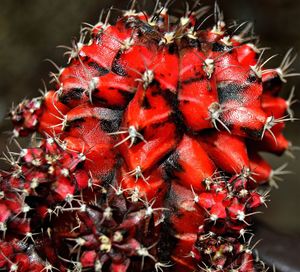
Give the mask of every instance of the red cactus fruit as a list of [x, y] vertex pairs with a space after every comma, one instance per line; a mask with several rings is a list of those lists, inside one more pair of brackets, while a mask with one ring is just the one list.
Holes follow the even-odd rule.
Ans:
[[10, 112], [15, 137], [38, 134], [30, 147], [22, 150], [19, 155], [9, 154], [10, 172], [1, 172], [0, 227], [2, 238], [0, 245], [0, 269], [7, 271], [35, 272], [48, 271], [110, 271], [114, 272], [137, 271], [265, 271], [265, 267], [254, 254], [251, 244], [252, 235], [248, 228], [253, 214], [266, 201], [268, 185], [275, 185], [279, 175], [286, 172], [282, 168], [275, 170], [259, 155], [263, 151], [281, 154], [290, 149], [290, 144], [283, 135], [284, 122], [294, 118], [290, 107], [293, 102], [291, 97], [286, 101], [277, 95], [290, 75], [289, 68], [293, 60], [290, 50], [278, 69], [265, 69], [261, 50], [255, 47], [245, 36], [249, 26], [232, 31], [233, 27], [227, 29], [217, 5], [215, 9], [215, 26], [203, 29], [205, 8], [189, 10], [180, 18], [168, 15], [168, 6], [159, 4], [152, 16], [132, 9], [124, 12], [114, 25], [108, 23], [109, 13], [105, 22], [83, 28], [80, 41], [70, 49], [68, 65], [52, 75], [56, 86], [39, 98], [24, 101]]

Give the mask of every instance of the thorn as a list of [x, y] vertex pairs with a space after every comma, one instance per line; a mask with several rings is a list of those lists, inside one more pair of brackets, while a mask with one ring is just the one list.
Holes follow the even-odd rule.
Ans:
[[267, 116], [266, 122], [264, 126], [262, 134], [261, 139], [263, 139], [265, 132], [268, 131], [270, 133], [274, 140], [277, 145], [277, 141], [276, 137], [271, 129], [276, 125], [282, 123], [282, 122], [298, 120], [299, 119], [288, 117], [290, 116], [284, 116], [277, 119], [274, 118], [274, 116], [269, 116], [268, 118]]
[[112, 216], [113, 216], [112, 209], [112, 208], [108, 206], [108, 207], [105, 208], [103, 214], [104, 221], [105, 220], [111, 220]]
[[95, 270], [95, 272], [102, 272], [102, 262], [101, 264], [100, 260], [97, 259], [95, 262], [94, 268]]
[[267, 70], [263, 70], [263, 68], [269, 61], [279, 55], [277, 54], [273, 55], [263, 62], [262, 61], [262, 56], [265, 50], [263, 50], [258, 59], [257, 64], [251, 66], [250, 64], [250, 69], [255, 73], [258, 78], [262, 78], [262, 75], [270, 71], [269, 69]]
[[132, 0], [130, 1], [131, 3], [129, 10], [133, 11], [135, 9], [137, 2], [137, 0]]
[[227, 110], [222, 107], [218, 102], [214, 102], [209, 106], [208, 110], [210, 115], [210, 117], [206, 119], [206, 120], [210, 119], [214, 127], [219, 131], [221, 131], [220, 130], [217, 125], [217, 121], [218, 122], [231, 134], [231, 132], [227, 126], [225, 124], [220, 118], [220, 115]]
[[136, 180], [136, 183], [140, 177], [141, 178], [142, 178], [144, 182], [148, 185], [149, 185], [148, 180], [150, 177], [145, 178], [142, 172], [142, 170], [140, 166], [137, 166], [136, 168], [132, 170], [125, 174], [127, 176], [135, 176]]
[[202, 240], [206, 240], [212, 237], [215, 237], [216, 235], [214, 232], [210, 231], [208, 233], [204, 234], [199, 237], [199, 240], [204, 241]]
[[197, 31], [203, 26], [205, 22], [211, 18], [214, 14], [211, 14], [209, 15], [203, 20], [202, 21], [197, 27], [196, 30]]
[[279, 187], [277, 183], [277, 182], [282, 181], [284, 180], [279, 176], [290, 174], [292, 174], [292, 172], [290, 171], [284, 170], [288, 165], [288, 163], [286, 163], [276, 169], [271, 171], [269, 179], [269, 184], [271, 187], [275, 187], [277, 190]]
[[[57, 77], [58, 78], [60, 77], [64, 69], [64, 68], [58, 66], [55, 62], [50, 59], [45, 59], [44, 61], [51, 63], [57, 71], [59, 73], [55, 74]], [[44, 86], [45, 89], [45, 83], [43, 80]]]
[[156, 200], [155, 198], [153, 199], [152, 200], [148, 202], [146, 198], [146, 200], [140, 199], [145, 206], [146, 210], [145, 215], [148, 216], [152, 216], [153, 213], [157, 211], [169, 210], [171, 209], [165, 208], [154, 208], [153, 210], [153, 205], [154, 205]]
[[214, 9], [214, 16], [215, 24], [212, 30], [213, 33], [221, 35], [224, 33], [224, 29], [225, 25], [223, 13], [221, 12], [218, 4], [216, 0], [215, 2]]
[[93, 104], [92, 97], [93, 92], [97, 87], [99, 83], [100, 80], [99, 77], [94, 77], [89, 81], [87, 90], [84, 91], [88, 94], [88, 95], [90, 103]]
[[74, 267], [72, 271], [73, 272], [81, 272], [83, 267], [82, 266], [81, 262], [77, 261], [68, 260], [58, 255], [58, 258], [64, 261], [73, 265]]
[[153, 70], [148, 69], [147, 68], [143, 74], [142, 73], [142, 78], [140, 79], [136, 79], [136, 81], [139, 81], [143, 83], [143, 88], [146, 90], [151, 83], [153, 82], [154, 78], [154, 74]]
[[206, 74], [208, 78], [209, 79], [210, 79], [214, 71], [215, 67], [215, 63], [213, 59], [208, 58], [204, 60], [203, 66], [203, 70]]
[[128, 189], [128, 190], [130, 193], [131, 195], [126, 199], [130, 199], [133, 202], [135, 203], [139, 201], [141, 199], [140, 196], [140, 192], [138, 187], [134, 187], [133, 189]]
[[[251, 22], [246, 21], [242, 23], [233, 31], [232, 36], [233, 34], [233, 39], [241, 43], [245, 42], [245, 36], [252, 30], [253, 32], [253, 23]], [[237, 33], [239, 29], [243, 28], [241, 32], [239, 34], [235, 35], [236, 31]]]
[[105, 252], [108, 253], [110, 252], [112, 247], [112, 243], [110, 239], [110, 238], [105, 235], [101, 235], [99, 238], [100, 243], [101, 241], [100, 250]]
[[241, 230], [240, 228], [240, 232], [239, 230], [240, 236], [237, 238], [241, 238], [242, 237], [244, 242], [246, 242], [245, 236], [246, 234], [250, 234], [252, 238], [254, 235], [255, 234], [251, 233], [251, 232], [248, 228], [248, 230], [243, 228]]
[[286, 83], [288, 81], [285, 79], [289, 77], [300, 76], [300, 73], [292, 73], [293, 71], [293, 69], [291, 69], [291, 65], [293, 64], [297, 57], [297, 55], [296, 53], [293, 57], [292, 54], [293, 48], [290, 48], [285, 55], [280, 65], [276, 70], [282, 82]]
[[77, 212], [75, 216], [76, 216], [76, 222], [79, 224], [73, 228], [72, 229], [70, 232], [70, 233], [74, 233], [77, 229], [80, 229], [82, 223], [78, 216]]
[[295, 159], [295, 154], [294, 156], [293, 151], [298, 151], [300, 150], [300, 146], [294, 146], [290, 141], [288, 144], [288, 148], [285, 150], [284, 154], [293, 159]]
[[35, 245], [35, 239], [34, 241], [33, 236], [40, 234], [38, 233], [34, 233], [28, 232], [24, 235], [26, 236], [21, 240], [21, 242], [26, 243], [27, 243], [28, 239], [30, 239]]
[[121, 51], [125, 51], [130, 49], [134, 44], [134, 40], [133, 37], [130, 37], [126, 39], [122, 42], [122, 45], [120, 49]]
[[254, 249], [262, 240], [261, 239], [256, 242], [255, 243], [250, 249], [249, 247], [252, 239], [253, 239], [254, 235], [252, 236], [251, 237], [251, 238], [250, 238], [246, 249], [245, 252], [252, 254], [252, 253]]
[[157, 261], [155, 257], [149, 253], [149, 249], [150, 250], [158, 244], [158, 242], [157, 242], [152, 245], [146, 248], [147, 247], [140, 246], [137, 250], [137, 254], [142, 257], [141, 267], [141, 271], [143, 271], [144, 263], [144, 261], [145, 257], [149, 257], [151, 259], [156, 263]]
[[203, 263], [204, 267], [199, 265], [198, 266], [201, 270], [199, 271], [208, 272], [215, 272], [211, 269], [213, 268], [208, 267], [208, 265], [204, 262], [202, 260], [202, 265]]
[[45, 262], [45, 266], [40, 272], [46, 271], [47, 272], [53, 272], [53, 270], [60, 271], [59, 269], [55, 267], [47, 260]]
[[195, 192], [192, 185], [191, 184], [191, 189], [194, 197], [193, 200], [196, 204], [197, 203], [199, 202], [199, 197]]
[[80, 251], [81, 247], [85, 245], [86, 241], [86, 240], [80, 237], [76, 238], [66, 238], [66, 240], [70, 241], [74, 241], [75, 243], [74, 247], [72, 248], [70, 252], [71, 254], [74, 253], [77, 248], [79, 248]]
[[18, 264], [14, 263], [3, 253], [1, 249], [0, 248], [0, 252], [3, 257], [6, 261], [10, 263], [10, 268], [9, 272], [17, 272], [19, 269]]
[[114, 190], [116, 195], [119, 196], [123, 194], [127, 189], [124, 190], [122, 187], [122, 181], [124, 180], [121, 180], [120, 186], [119, 184], [117, 187], [115, 187], [111, 184], [108, 185]]
[[173, 266], [174, 265], [169, 262], [165, 263], [160, 262], [156, 262], [154, 267], [156, 272], [163, 272], [164, 270], [164, 268], [168, 268]]
[[267, 208], [268, 207], [266, 203], [268, 200], [269, 202], [270, 190], [265, 191], [262, 195], [261, 194], [260, 200], [263, 205]]
[[65, 56], [69, 56], [68, 60], [68, 64], [74, 59], [79, 58], [80, 52], [82, 48], [84, 45], [84, 41], [86, 37], [86, 35], [85, 33], [81, 33], [79, 40], [77, 43], [74, 40], [72, 43], [72, 47], [61, 45], [57, 46], [58, 48], [62, 48], [67, 50], [64, 54]]
[[225, 45], [229, 47], [232, 46], [231, 37], [229, 36], [224, 36], [220, 41]]
[[253, 181], [255, 184], [256, 182], [256, 180], [251, 176], [254, 175], [258, 175], [258, 174], [254, 172], [248, 167], [244, 166], [242, 169], [241, 173], [236, 176], [239, 177], [240, 177], [247, 180], [249, 179]]
[[238, 209], [236, 219], [244, 223], [248, 226], [250, 225], [245, 219], [247, 218], [245, 217], [251, 216], [256, 214], [260, 214], [263, 213], [259, 211], [246, 214], [243, 212], [245, 211], [239, 210]]
[[143, 142], [147, 143], [147, 142], [144, 138], [142, 134], [138, 132], [136, 128], [133, 126], [129, 126], [128, 130], [123, 130], [107, 134], [110, 135], [114, 135], [127, 134], [128, 132], [128, 136], [126, 137], [114, 146], [115, 147], [116, 147], [124, 143], [128, 140], [130, 140], [130, 143], [129, 148], [131, 148], [138, 138], [139, 139], [143, 141]]
[[2, 234], [2, 240], [4, 240], [6, 236], [7, 226], [5, 222], [0, 222], [0, 231], [4, 232]]
[[296, 100], [298, 99], [294, 99], [295, 90], [295, 86], [293, 86], [291, 90], [290, 94], [287, 100], [286, 99], [287, 108], [287, 112], [289, 116], [292, 120], [291, 120], [293, 123], [294, 119], [293, 121], [294, 116], [294, 112], [291, 108], [292, 105], [300, 101]]

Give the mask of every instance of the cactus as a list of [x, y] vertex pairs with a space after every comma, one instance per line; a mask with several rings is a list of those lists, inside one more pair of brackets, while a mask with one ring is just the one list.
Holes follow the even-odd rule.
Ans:
[[29, 148], [21, 148], [19, 153], [8, 152], [5, 157], [10, 164], [10, 171], [1, 171], [0, 228], [0, 268], [6, 271], [110, 271], [114, 272], [139, 271], [267, 271], [266, 267], [254, 253], [253, 236], [250, 229], [251, 216], [259, 212], [258, 208], [266, 203], [270, 186], [276, 186], [281, 174], [286, 174], [285, 165], [274, 171], [260, 154], [264, 151], [280, 155], [291, 150], [291, 144], [282, 134], [286, 121], [295, 120], [290, 107], [293, 103], [293, 90], [288, 101], [278, 96], [287, 78], [296, 75], [290, 68], [294, 58], [290, 49], [277, 69], [265, 69], [268, 60], [263, 61], [264, 50], [254, 45], [255, 38], [250, 35], [252, 24], [226, 25], [219, 7], [215, 5], [213, 27], [205, 27], [207, 7], [188, 7], [179, 19], [168, 13], [169, 1], [165, 4], [157, 3], [153, 14], [135, 11], [134, 0], [131, 9], [124, 11], [114, 24], [109, 23], [112, 9], [108, 11], [106, 18], [95, 25], [84, 24], [79, 41], [67, 49], [68, 63], [64, 69], [57, 66], [57, 73], [51, 73], [53, 88], [40, 97], [24, 101], [10, 111], [10, 117], [14, 126], [13, 138], [32, 136]]

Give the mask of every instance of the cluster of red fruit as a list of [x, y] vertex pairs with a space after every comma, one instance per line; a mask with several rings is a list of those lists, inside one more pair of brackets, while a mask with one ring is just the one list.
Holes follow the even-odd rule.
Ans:
[[[105, 22], [84, 26], [80, 40], [67, 53], [69, 57], [68, 66], [52, 74], [56, 89], [44, 93], [42, 97], [24, 101], [11, 111], [15, 137], [37, 134], [31, 146], [16, 155], [9, 153], [8, 158], [11, 164], [10, 172], [1, 172], [0, 229], [2, 236], [0, 243], [0, 268], [10, 271], [35, 272], [48, 271], [110, 271], [114, 272], [137, 271], [266, 271], [265, 265], [256, 258], [251, 245], [250, 217], [266, 201], [268, 186], [274, 184], [284, 169], [275, 170], [260, 156], [261, 151], [279, 154], [290, 151], [291, 145], [282, 134], [285, 121], [293, 119], [291, 108], [292, 96], [286, 101], [278, 96], [284, 82], [291, 76], [290, 66], [294, 60], [290, 51], [277, 69], [265, 69], [261, 51], [253, 43], [253, 37], [246, 37], [251, 28], [249, 24], [226, 27], [217, 6], [215, 12], [215, 23], [213, 27], [204, 28], [206, 8], [187, 10], [181, 18], [169, 16], [167, 6], [159, 5], [151, 16], [133, 9], [124, 12], [113, 26], [108, 23], [109, 13]], [[85, 44], [88, 35], [91, 39]]]

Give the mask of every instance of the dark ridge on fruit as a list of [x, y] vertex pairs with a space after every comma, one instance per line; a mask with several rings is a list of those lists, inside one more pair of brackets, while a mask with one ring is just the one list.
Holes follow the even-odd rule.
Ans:
[[158, 42], [161, 40], [162, 36], [162, 35], [151, 26], [148, 24], [140, 21], [141, 23], [139, 27], [137, 28], [140, 35], [150, 40], [152, 40]]
[[241, 128], [241, 130], [245, 132], [250, 138], [256, 139], [260, 139], [262, 135], [263, 131], [264, 130], [255, 130], [247, 128], [243, 128], [245, 127]]
[[115, 176], [115, 170], [113, 170], [108, 173], [104, 174], [101, 178], [101, 179], [103, 183], [103, 185], [102, 186], [106, 188], [108, 188], [111, 186], [109, 185], [113, 183], [112, 182]]
[[109, 74], [109, 70], [101, 66], [100, 66], [95, 62], [89, 62], [88, 65], [93, 68], [99, 72], [99, 75], [97, 76], [103, 76], [107, 74], [108, 72]]
[[164, 164], [164, 169], [168, 176], [172, 177], [174, 171], [179, 172], [184, 172], [184, 170], [180, 164], [179, 161], [179, 155], [177, 151], [174, 151], [166, 160]]
[[[161, 237], [160, 242], [158, 248], [159, 255], [162, 262], [167, 262], [170, 260], [171, 250], [173, 247], [174, 249], [177, 243], [176, 238], [175, 239], [173, 235], [172, 237], [170, 230], [172, 229], [172, 225], [170, 224], [169, 220], [166, 219], [163, 225], [162, 224], [162, 229], [161, 233], [162, 239]], [[166, 211], [165, 214], [166, 218], [169, 218], [170, 216], [171, 211]], [[172, 267], [169, 269], [165, 271], [171, 271], [172, 271]]]
[[118, 128], [120, 124], [120, 122], [116, 122], [112, 120], [100, 120], [100, 124], [101, 128], [104, 132], [110, 133], [115, 132]]
[[127, 76], [127, 73], [125, 69], [121, 64], [120, 62], [120, 58], [123, 52], [121, 51], [119, 51], [115, 57], [113, 61], [112, 67], [111, 71], [120, 76]]
[[[175, 111], [178, 109], [178, 103], [179, 103], [177, 99], [177, 94], [176, 94], [171, 91], [167, 89], [163, 91], [162, 90], [159, 94], [158, 92], [157, 95], [161, 95], [165, 100], [170, 107]], [[152, 92], [152, 95], [154, 96], [157, 94], [154, 92]]]
[[146, 94], [143, 98], [141, 105], [141, 107], [143, 107], [145, 109], [151, 109], [152, 107]]
[[[126, 101], [129, 101], [133, 98], [134, 94], [135, 93], [130, 93], [130, 92], [118, 89], [118, 91], [117, 89], [118, 93], [122, 95]], [[114, 89], [115, 91], [115, 88]]]
[[65, 126], [64, 131], [66, 132], [70, 132], [71, 128], [80, 128], [82, 123], [85, 122], [85, 121], [83, 117], [79, 118], [75, 120], [69, 121]]
[[263, 83], [263, 89], [267, 91], [276, 89], [281, 87], [282, 85], [282, 81], [279, 76], [276, 76], [264, 82]]
[[183, 37], [180, 42], [180, 48], [181, 50], [187, 48], [199, 48], [200, 46], [200, 41], [197, 39], [192, 39], [187, 37]]
[[105, 106], [108, 105], [108, 101], [105, 99], [100, 97], [94, 96], [93, 97], [93, 93], [96, 93], [102, 91], [98, 89], [95, 89], [92, 94], [92, 100], [93, 104], [99, 105], [98, 104], [101, 106]]
[[178, 48], [176, 44], [174, 42], [172, 45], [171, 43], [168, 47], [168, 52], [173, 55], [173, 54], [177, 54], [178, 52]]
[[225, 44], [221, 44], [217, 42], [216, 42], [214, 43], [213, 43], [212, 47], [212, 51], [215, 52], [226, 52], [230, 53], [232, 51], [233, 47], [224, 45]]
[[66, 105], [72, 100], [80, 100], [85, 90], [82, 88], [71, 88], [67, 93], [60, 96], [59, 99], [60, 102]]
[[135, 29], [138, 31], [138, 35], [144, 37], [145, 37], [148, 39], [152, 39], [158, 41], [160, 41], [161, 37], [161, 34], [155, 30], [154, 29], [152, 26], [136, 18], [133, 19], [127, 18], [127, 20], [125, 23], [125, 27], [128, 29]]
[[222, 83], [217, 86], [217, 89], [219, 101], [220, 104], [224, 103], [230, 100], [237, 101], [242, 101], [244, 98], [242, 91], [243, 90], [243, 86], [233, 83]]
[[205, 79], [204, 76], [200, 76], [202, 77], [197, 77], [191, 78], [187, 80], [182, 81], [181, 84], [185, 84], [188, 85], [188, 84], [201, 81]]
[[257, 83], [261, 82], [261, 78], [257, 77], [254, 72], [250, 71], [249, 75], [246, 80], [246, 82], [250, 84], [255, 82], [259, 82]]
[[122, 117], [122, 111], [106, 109], [101, 109], [100, 116], [100, 125], [102, 130], [108, 133], [110, 133], [114, 132], [118, 130], [121, 123]]

